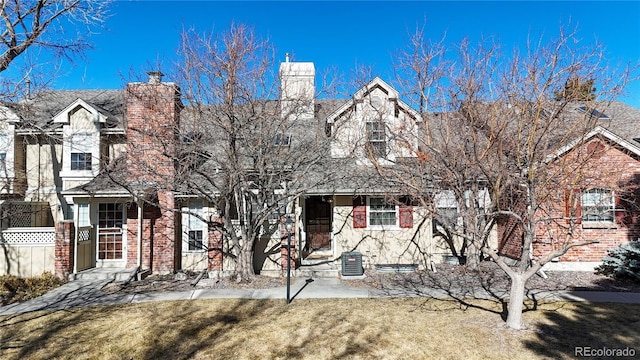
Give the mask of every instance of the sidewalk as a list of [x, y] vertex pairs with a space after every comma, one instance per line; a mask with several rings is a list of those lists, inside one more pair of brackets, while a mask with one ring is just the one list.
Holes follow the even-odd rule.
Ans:
[[[114, 293], [110, 294], [99, 291], [111, 280], [76, 280], [63, 285], [40, 297], [21, 303], [0, 307], [0, 315], [11, 315], [43, 310], [59, 310], [77, 307], [149, 302], [150, 301], [162, 301], [200, 299], [282, 299], [286, 298], [286, 286], [266, 289], [196, 289], [185, 291], [151, 292], [135, 294]], [[506, 291], [497, 291], [490, 293], [483, 289], [446, 291], [441, 289], [423, 288], [378, 290], [352, 287], [336, 278], [324, 278], [310, 279], [298, 278], [293, 281], [290, 290], [292, 299], [313, 298], [374, 298], [397, 297], [421, 297], [441, 299], [464, 298], [493, 299], [506, 296]], [[580, 301], [640, 304], [640, 293], [605, 292], [591, 291], [542, 291], [530, 290], [527, 297], [538, 300], [557, 301]]]

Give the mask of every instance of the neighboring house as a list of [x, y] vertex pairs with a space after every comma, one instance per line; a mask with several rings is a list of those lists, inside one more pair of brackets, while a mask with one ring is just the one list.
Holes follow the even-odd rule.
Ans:
[[[183, 106], [177, 84], [162, 82], [160, 73], [150, 73], [149, 83], [129, 83], [125, 90], [85, 91], [59, 91], [37, 94], [28, 99], [0, 107], [0, 164], [3, 168], [2, 191], [3, 228], [0, 240], [4, 254], [0, 261], [1, 271], [26, 276], [49, 270], [63, 276], [98, 267], [120, 269], [137, 267], [157, 273], [168, 273], [182, 270], [233, 271], [235, 261], [226, 255], [223, 234], [216, 225], [223, 213], [214, 204], [171, 182], [182, 169], [171, 156], [190, 144], [192, 139], [175, 135], [174, 128], [190, 134], [190, 109]], [[356, 251], [362, 254], [364, 268], [427, 268], [451, 255], [441, 239], [433, 234], [434, 224], [426, 211], [379, 176], [375, 166], [393, 167], [397, 161], [414, 161], [416, 156], [407, 149], [416, 148], [423, 116], [403, 102], [394, 88], [377, 77], [361, 88], [347, 101], [315, 100], [315, 70], [312, 63], [287, 62], [281, 64], [282, 94], [282, 116], [293, 112], [304, 125], [300, 133], [278, 135], [273, 145], [288, 146], [302, 136], [328, 136], [328, 148], [324, 164], [334, 175], [325, 182], [316, 182], [271, 220], [281, 230], [266, 234], [256, 250], [254, 270], [263, 274], [280, 275], [286, 266], [286, 255], [283, 245], [286, 234], [280, 221], [282, 215], [291, 215], [296, 223], [293, 244], [297, 270], [338, 276], [342, 253]], [[592, 135], [604, 143], [606, 151], [621, 152], [615, 159], [625, 166], [637, 165], [638, 144], [617, 137], [605, 129]], [[607, 243], [571, 252], [559, 260], [576, 261], [596, 261], [604, 255], [604, 249], [615, 245], [637, 233], [620, 229]], [[456, 205], [445, 193], [438, 199], [438, 206], [455, 217]], [[586, 189], [583, 210], [592, 198], [606, 193], [606, 185]], [[613, 234], [612, 227], [583, 230], [595, 239]], [[628, 117], [637, 118], [638, 110], [630, 110]], [[301, 107], [294, 105], [300, 98], [307, 102]], [[586, 251], [593, 253], [588, 259], [579, 256]], [[310, 179], [324, 174], [303, 174]], [[400, 138], [391, 135], [399, 133], [409, 134]], [[541, 238], [540, 247], [550, 242]], [[510, 246], [503, 240], [503, 249]]]
[[[593, 270], [607, 255], [607, 251], [627, 242], [640, 240], [640, 144], [639, 131], [636, 124], [640, 116], [639, 110], [621, 103], [612, 103], [605, 109], [594, 109], [589, 116], [596, 116], [599, 124], [591, 132], [560, 149], [557, 153], [550, 155], [550, 160], [572, 172], [551, 196], [547, 212], [539, 216], [548, 220], [539, 226], [533, 246], [534, 260], [551, 249], [558, 249], [565, 240], [570, 244], [589, 244], [572, 248], [565, 254], [547, 264], [544, 269], [559, 270]], [[501, 253], [509, 257], [519, 258], [521, 252], [520, 233], [516, 227], [502, 224], [498, 229]], [[587, 108], [577, 103], [567, 116], [583, 116]], [[579, 167], [563, 166], [572, 163], [581, 163]]]

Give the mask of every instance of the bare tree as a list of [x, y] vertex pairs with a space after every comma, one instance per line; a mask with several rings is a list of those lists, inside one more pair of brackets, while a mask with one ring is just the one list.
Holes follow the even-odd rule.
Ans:
[[[515, 50], [509, 57], [502, 54], [497, 44], [485, 41], [473, 46], [466, 41], [446, 56], [454, 61], [449, 65], [436, 61], [443, 56], [429, 56], [430, 45], [425, 43], [421, 32], [412, 38], [412, 44], [403, 64], [405, 80], [413, 94], [417, 94], [420, 108], [426, 110], [424, 135], [418, 147], [412, 150], [419, 162], [392, 173], [379, 166], [382, 175], [392, 177], [429, 205], [431, 212], [449, 234], [459, 239], [474, 252], [490, 257], [511, 279], [507, 326], [520, 329], [526, 281], [545, 264], [574, 247], [587, 245], [590, 241], [580, 238], [575, 230], [582, 214], [557, 215], [556, 207], [563, 202], [564, 189], [571, 189], [584, 180], [589, 170], [591, 152], [582, 152], [578, 155], [552, 157], [571, 142], [577, 150], [600, 119], [591, 111], [575, 112], [575, 97], [555, 97], [571, 79], [595, 79], [599, 89], [596, 98], [582, 97], [585, 109], [604, 109], [620, 92], [629, 80], [632, 69], [628, 68], [616, 72], [606, 66], [600, 46], [581, 48], [574, 32], [567, 33], [562, 30], [555, 40], [529, 43], [523, 55]], [[459, 223], [447, 223], [437, 207], [437, 195], [449, 191], [458, 203]], [[496, 240], [496, 230], [506, 225], [512, 225], [518, 230], [511, 232], [509, 240], [517, 243], [519, 251], [514, 261], [503, 256], [500, 245]], [[556, 244], [533, 261], [532, 248], [535, 241], [553, 228]]]
[[[313, 73], [299, 63], [284, 63], [280, 74], [274, 72], [274, 50], [269, 42], [261, 39], [249, 28], [243, 25], [232, 25], [228, 31], [217, 34], [199, 34], [192, 30], [183, 31], [180, 49], [181, 59], [177, 66], [176, 77], [181, 86], [181, 94], [185, 105], [179, 127], [174, 129], [179, 143], [173, 156], [178, 163], [178, 172], [174, 179], [164, 179], [177, 191], [203, 199], [216, 207], [219, 215], [214, 219], [201, 219], [223, 233], [223, 250], [226, 257], [235, 261], [238, 280], [246, 280], [254, 274], [254, 253], [261, 240], [274, 237], [279, 238], [281, 222], [284, 216], [295, 216], [295, 199], [310, 187], [329, 180], [323, 162], [328, 150], [324, 128], [315, 118]], [[272, 255], [280, 254], [280, 242], [265, 250]], [[149, 164], [148, 171], [154, 171], [154, 164]], [[307, 77], [299, 83], [301, 72]]]
[[[70, 59], [83, 53], [90, 45], [85, 36], [94, 32], [97, 27], [101, 26], [108, 16], [107, 11], [111, 0], [2, 0], [0, 4], [0, 19], [2, 23], [0, 30], [0, 73], [7, 71], [14, 62], [29, 50], [35, 54], [42, 51], [53, 54], [55, 58], [63, 58]], [[0, 84], [3, 96], [12, 96], [19, 95], [18, 90], [19, 86], [32, 86], [29, 82], [34, 81], [33, 86], [37, 86], [38, 77], [33, 74], [35, 70], [27, 60], [19, 75], [19, 79], [15, 80], [4, 79]], [[51, 73], [51, 68], [41, 71], [45, 73]], [[80, 30], [80, 26], [87, 28]]]

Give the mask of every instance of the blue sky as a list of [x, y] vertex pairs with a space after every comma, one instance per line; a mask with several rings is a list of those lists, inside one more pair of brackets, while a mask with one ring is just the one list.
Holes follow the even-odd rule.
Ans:
[[[333, 66], [348, 77], [358, 65], [373, 66], [374, 75], [390, 79], [393, 53], [407, 43], [408, 34], [426, 21], [426, 36], [437, 41], [446, 33], [446, 43], [454, 44], [466, 37], [475, 42], [483, 36], [494, 36], [506, 48], [524, 45], [528, 36], [537, 37], [541, 34], [551, 37], [557, 34], [560, 24], [578, 26], [580, 36], [587, 45], [597, 39], [606, 46], [607, 59], [613, 64], [630, 62], [637, 63], [640, 59], [640, 1], [616, 2], [566, 2], [552, 1], [534, 2], [512, 1], [490, 2], [481, 1], [467, 2], [458, 1], [446, 2], [424, 1], [402, 2], [362, 1], [354, 2], [338, 2], [284, 1], [280, 2], [154, 1], [128, 1], [120, 0], [115, 2], [105, 29], [90, 38], [95, 48], [86, 53], [86, 59], [76, 61], [73, 66], [64, 65], [62, 72], [53, 85], [58, 89], [95, 88], [121, 88], [131, 73], [142, 74], [156, 64], [168, 68], [176, 57], [180, 33], [183, 27], [194, 27], [197, 31], [226, 30], [232, 21], [252, 26], [260, 36], [269, 38], [277, 50], [277, 59], [282, 60], [288, 51], [296, 61], [314, 61], [318, 73]], [[628, 88], [629, 92], [622, 100], [640, 108], [640, 85], [637, 81]]]

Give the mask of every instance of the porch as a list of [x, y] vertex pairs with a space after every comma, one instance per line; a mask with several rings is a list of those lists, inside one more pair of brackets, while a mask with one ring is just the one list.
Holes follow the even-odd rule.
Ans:
[[139, 268], [106, 268], [92, 268], [80, 271], [69, 275], [69, 280], [106, 280], [125, 281], [133, 279], [137, 274]]

